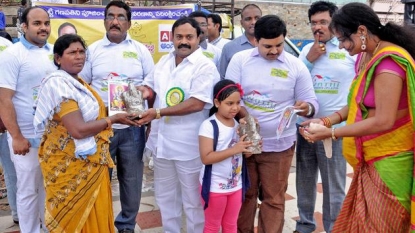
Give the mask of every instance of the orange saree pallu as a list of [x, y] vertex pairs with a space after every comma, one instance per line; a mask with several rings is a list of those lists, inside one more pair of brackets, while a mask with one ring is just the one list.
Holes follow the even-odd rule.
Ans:
[[390, 57], [400, 65], [406, 72], [407, 91], [408, 97], [409, 115], [397, 120], [392, 129], [381, 133], [360, 137], [344, 137], [343, 142], [343, 153], [347, 161], [354, 169], [354, 175], [353, 180], [344, 202], [340, 213], [336, 221], [332, 232], [344, 233], [349, 232], [357, 233], [362, 232], [374, 233], [378, 232], [387, 233], [410, 232], [415, 233], [414, 152], [414, 136], [415, 126], [414, 122], [415, 108], [415, 64], [411, 56], [403, 48], [390, 46], [384, 48], [374, 55], [365, 70], [358, 75], [352, 84], [348, 99], [349, 114], [348, 115], [347, 124], [352, 124], [363, 120], [367, 118], [368, 111], [363, 104], [363, 100], [374, 75], [375, 68], [383, 58]]

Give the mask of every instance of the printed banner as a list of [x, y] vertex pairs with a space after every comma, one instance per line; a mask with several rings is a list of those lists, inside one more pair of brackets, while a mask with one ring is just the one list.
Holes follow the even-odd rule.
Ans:
[[[196, 7], [192, 4], [184, 4], [180, 5], [151, 7], [131, 7], [132, 11], [131, 27], [128, 32], [132, 38], [144, 44], [149, 50], [153, 56], [154, 61], [157, 62], [162, 56], [173, 48], [171, 28], [175, 20], [183, 16], [188, 16]], [[82, 36], [85, 41], [89, 45], [105, 36], [104, 17], [105, 6], [89, 5], [63, 4], [55, 4], [40, 2], [35, 2], [34, 4], [43, 8], [48, 12], [51, 20], [51, 34], [48, 42], [53, 44], [58, 37], [58, 28], [64, 23], [70, 23], [74, 25], [78, 34]]]

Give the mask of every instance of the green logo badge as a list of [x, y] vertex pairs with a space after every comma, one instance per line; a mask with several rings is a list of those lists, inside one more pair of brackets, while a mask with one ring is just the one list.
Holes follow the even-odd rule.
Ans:
[[177, 87], [173, 87], [167, 92], [166, 97], [166, 102], [168, 106], [172, 106], [176, 105], [180, 103], [184, 100], [184, 92], [181, 88]]
[[289, 71], [287, 70], [285, 70], [273, 68], [271, 69], [271, 73], [270, 75], [274, 77], [276, 77], [287, 78], [288, 76]]

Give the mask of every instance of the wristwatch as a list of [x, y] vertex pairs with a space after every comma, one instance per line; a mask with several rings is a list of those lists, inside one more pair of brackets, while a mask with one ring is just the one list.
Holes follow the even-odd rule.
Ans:
[[311, 117], [312, 116], [314, 111], [312, 110], [314, 110], [313, 105], [307, 102], [308, 106], [308, 114], [307, 112], [306, 117]]

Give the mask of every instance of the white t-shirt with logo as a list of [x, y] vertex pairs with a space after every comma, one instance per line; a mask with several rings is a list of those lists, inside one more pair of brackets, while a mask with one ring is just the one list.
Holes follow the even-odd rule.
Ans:
[[[34, 105], [42, 79], [58, 68], [53, 63], [53, 46], [48, 44], [40, 48], [38, 46], [30, 45], [26, 46], [21, 42], [19, 42], [10, 46], [0, 54], [0, 68], [1, 72], [0, 87], [16, 91], [12, 99], [16, 113], [17, 123], [23, 136], [26, 138], [38, 138], [42, 135], [36, 135], [33, 123]], [[24, 40], [23, 36], [20, 40]]]
[[[224, 193], [233, 192], [238, 190], [242, 188], [242, 176], [241, 178], [242, 170], [242, 154], [240, 153], [227, 158], [226, 159], [212, 165], [212, 169], [211, 182], [210, 192], [219, 193]], [[216, 151], [221, 151], [229, 148], [234, 146], [239, 140], [237, 133], [238, 124], [235, 120], [235, 125], [231, 127], [226, 126], [219, 121], [214, 114], [202, 123], [199, 130], [199, 136], [203, 136], [209, 138], [214, 138], [214, 131], [213, 126], [210, 120], [215, 119], [218, 125], [219, 133], [217, 147]], [[201, 184], [202, 184], [205, 166], [203, 166], [200, 175], [199, 179]]]
[[338, 48], [338, 41], [335, 37], [326, 43], [326, 54], [321, 56], [310, 66], [308, 66], [309, 62], [304, 60], [312, 47], [313, 43], [307, 44], [302, 50], [299, 57], [307, 66], [310, 70], [316, 95], [320, 106], [319, 112], [312, 117], [317, 118], [323, 117], [331, 114], [347, 105], [347, 98], [351, 83], [356, 74], [355, 69], [356, 56], [350, 56], [346, 50]]
[[[105, 105], [108, 106], [108, 80], [122, 80], [128, 82], [133, 82], [135, 86], [141, 85], [146, 75], [150, 73], [154, 66], [153, 59], [148, 49], [142, 44], [134, 40], [128, 35], [125, 40], [118, 44], [109, 42], [106, 34], [103, 39], [95, 42], [90, 46], [88, 48], [88, 59], [83, 69], [79, 75], [96, 90], [103, 100]], [[125, 125], [115, 124], [112, 127], [120, 129], [129, 127]]]

